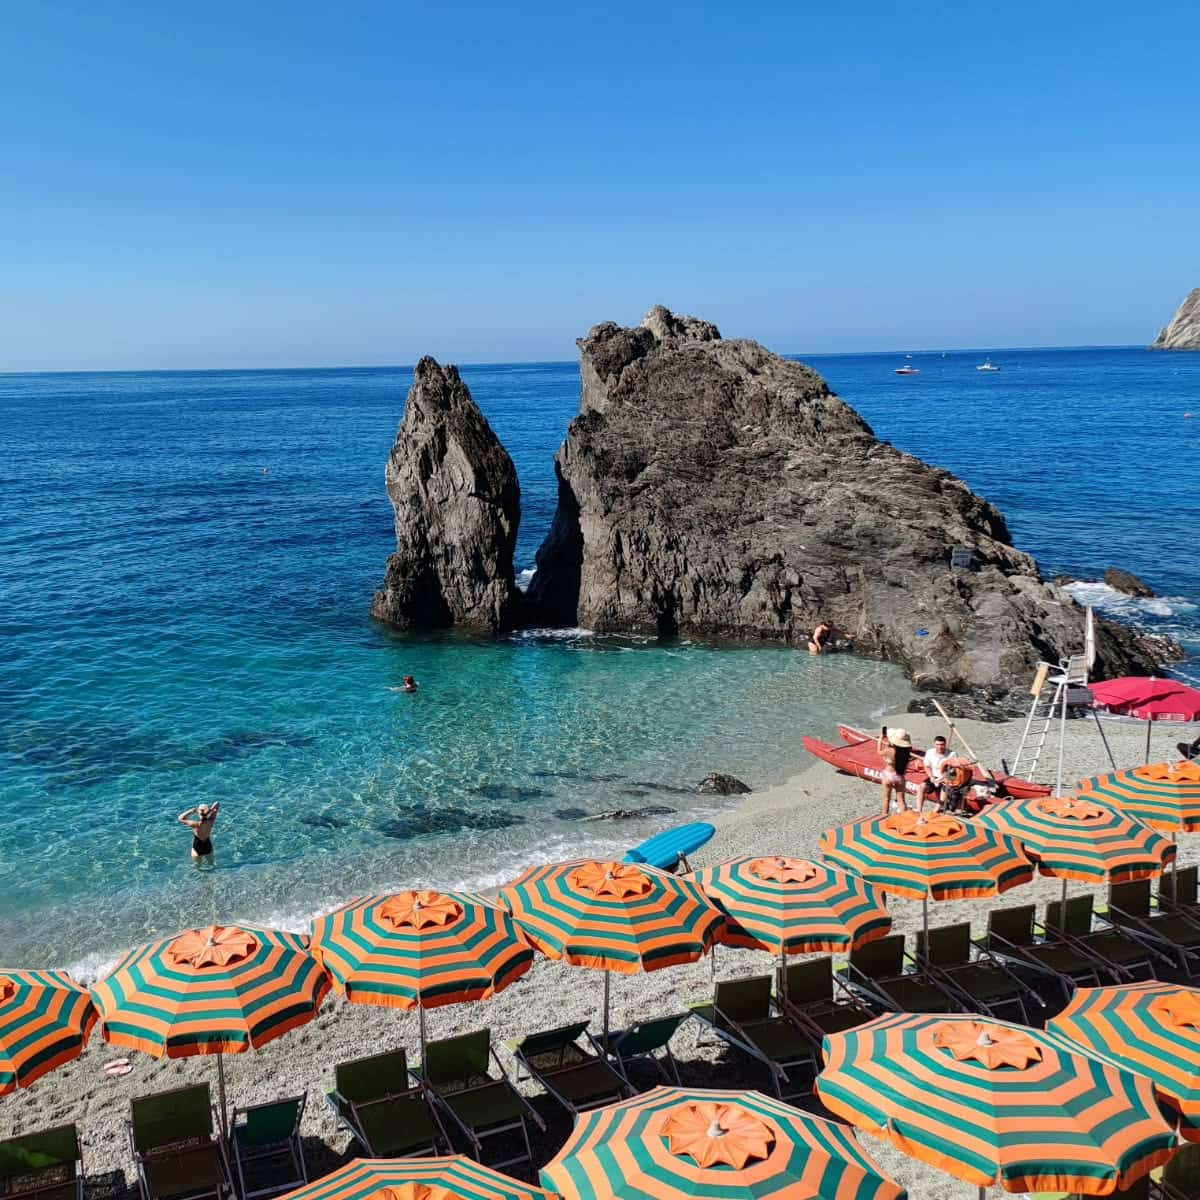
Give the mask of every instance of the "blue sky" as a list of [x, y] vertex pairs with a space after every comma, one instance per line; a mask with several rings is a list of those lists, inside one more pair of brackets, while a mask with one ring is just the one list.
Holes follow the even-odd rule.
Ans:
[[753, 336], [781, 352], [1148, 342], [1200, 278], [1196, 96], [1200, 5], [1164, 0], [1148, 9], [1124, 3], [633, 4], [211, 3], [192, 5], [13, 1], [3, 6], [4, 68], [0, 76], [0, 370], [412, 363], [422, 352], [458, 362], [572, 358], [575, 339], [602, 318], [634, 323], [655, 301], [716, 320], [726, 335]]

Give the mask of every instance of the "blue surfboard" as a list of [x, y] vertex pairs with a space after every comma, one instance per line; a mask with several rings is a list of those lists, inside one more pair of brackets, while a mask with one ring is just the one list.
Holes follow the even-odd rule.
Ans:
[[627, 853], [624, 861], [632, 863], [644, 863], [666, 870], [673, 870], [681, 860], [707, 843], [715, 833], [715, 826], [704, 821], [682, 825], [665, 831], [652, 837]]

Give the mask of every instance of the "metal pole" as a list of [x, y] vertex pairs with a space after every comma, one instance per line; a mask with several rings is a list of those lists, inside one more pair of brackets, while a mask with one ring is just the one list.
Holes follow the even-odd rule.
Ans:
[[607, 1052], [609, 1037], [609, 1013], [610, 991], [610, 972], [605, 969], [604, 974], [603, 997], [603, 1035], [602, 1044]]
[[1112, 768], [1116, 770], [1115, 760], [1098, 714], [1093, 707], [1092, 714]]
[[929, 953], [929, 938], [928, 915], [928, 892], [923, 897], [923, 906], [924, 946], [924, 952], [927, 957]]
[[1065, 930], [1066, 925], [1066, 910], [1065, 908], [1067, 896], [1067, 879], [1065, 876], [1062, 880], [1061, 903], [1061, 919]]
[[222, 1139], [226, 1136], [228, 1128], [228, 1116], [225, 1081], [223, 1063], [223, 1054], [217, 1054], [218, 1062], [218, 1079], [220, 1115], [221, 1127], [220, 1131]]
[[1062, 703], [1060, 723], [1060, 741], [1057, 774], [1056, 788], [1055, 795], [1062, 795], [1062, 788], [1064, 764], [1065, 744], [1069, 686], [1062, 684]]
[[426, 1047], [426, 1024], [424, 1011], [424, 1007], [418, 995], [419, 1032], [420, 1044], [420, 1051], [421, 1055], [420, 1059], [422, 1072], [425, 1067]]
[[1148, 719], [1146, 723], [1146, 736], [1145, 759], [1145, 764], [1149, 764], [1150, 758], [1150, 747], [1152, 722]]

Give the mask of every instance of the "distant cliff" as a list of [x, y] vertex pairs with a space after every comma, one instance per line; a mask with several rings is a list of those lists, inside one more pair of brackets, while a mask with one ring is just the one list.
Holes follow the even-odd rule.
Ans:
[[1196, 288], [1188, 295], [1179, 308], [1170, 324], [1163, 328], [1150, 348], [1164, 350], [1200, 350], [1200, 288]]

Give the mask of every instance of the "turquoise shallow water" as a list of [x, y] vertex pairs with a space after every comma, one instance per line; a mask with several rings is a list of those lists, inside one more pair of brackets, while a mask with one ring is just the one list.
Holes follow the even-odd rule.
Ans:
[[[627, 843], [660, 823], [583, 824], [580, 814], [657, 804], [691, 814], [706, 810], [689, 786], [713, 768], [765, 785], [801, 764], [800, 736], [847, 718], [865, 721], [911, 694], [897, 669], [840, 656], [817, 661], [785, 649], [650, 645], [571, 632], [478, 643], [452, 637], [404, 638], [371, 622], [366, 609], [393, 540], [382, 474], [411, 374], [392, 370], [0, 376], [0, 542], [3, 654], [0, 664], [0, 958], [10, 963], [100, 965], [132, 941], [212, 918], [296, 923], [359, 891], [410, 884], [495, 884], [529, 862]], [[927, 357], [920, 378], [892, 377], [893, 361], [869, 355], [810, 360], [891, 441], [955, 469], [1007, 510], [1017, 543], [1041, 555], [1048, 569], [1096, 570], [1112, 560], [1148, 574], [1169, 596], [1135, 615], [1193, 639], [1200, 586], [1192, 554], [1163, 554], [1163, 546], [1194, 541], [1195, 431], [1179, 419], [1200, 393], [1200, 358], [1112, 351], [1011, 354], [1001, 376], [976, 376], [971, 356]], [[579, 400], [574, 363], [464, 368], [465, 377], [515, 458], [524, 488], [519, 564], [528, 568], [554, 508], [552, 455]], [[220, 798], [217, 870], [194, 871], [178, 811]], [[1072, 447], [1080, 470], [1061, 480], [1051, 467]], [[425, 685], [415, 697], [388, 692], [408, 672]], [[1173, 456], [1173, 482], [1154, 457]]]

